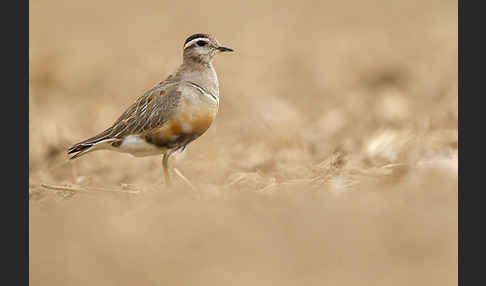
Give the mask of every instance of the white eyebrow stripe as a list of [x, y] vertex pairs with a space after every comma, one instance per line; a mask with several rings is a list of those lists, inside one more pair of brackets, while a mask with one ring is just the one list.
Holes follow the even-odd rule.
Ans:
[[196, 42], [201, 40], [205, 41], [209, 43], [209, 39], [205, 38], [198, 38], [191, 40], [191, 41], [186, 44], [185, 43], [184, 49], [190, 46]]

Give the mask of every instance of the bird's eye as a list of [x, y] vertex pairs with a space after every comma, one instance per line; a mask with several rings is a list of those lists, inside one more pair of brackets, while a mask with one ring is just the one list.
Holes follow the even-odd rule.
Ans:
[[201, 41], [203, 40], [197, 42], [198, 47], [199, 46], [203, 46], [207, 45], [207, 42], [205, 41]]

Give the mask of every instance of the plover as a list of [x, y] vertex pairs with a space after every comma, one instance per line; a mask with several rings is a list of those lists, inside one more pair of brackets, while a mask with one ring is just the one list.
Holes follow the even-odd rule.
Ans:
[[231, 49], [220, 45], [216, 39], [208, 34], [199, 33], [190, 36], [185, 41], [183, 48], [183, 61], [178, 69], [164, 80], [138, 98], [115, 122], [112, 126], [95, 136], [74, 145], [68, 150], [68, 154], [75, 154], [69, 159], [74, 159], [95, 150], [111, 150], [130, 154], [136, 157], [163, 155], [162, 162], [166, 184], [170, 185], [171, 179], [169, 165], [169, 158], [175, 151], [183, 151], [188, 144], [203, 134], [211, 125], [218, 111], [219, 101], [219, 84], [217, 75], [212, 62], [214, 56], [219, 53], [234, 51]]

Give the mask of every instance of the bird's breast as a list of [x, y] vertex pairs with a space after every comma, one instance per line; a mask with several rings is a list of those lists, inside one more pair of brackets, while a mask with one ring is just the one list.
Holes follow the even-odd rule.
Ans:
[[145, 135], [147, 141], [159, 147], [168, 148], [176, 148], [187, 144], [201, 135], [210, 127], [216, 116], [218, 108], [219, 106], [201, 101], [195, 102], [190, 99], [185, 99], [179, 109], [172, 114], [162, 127], [153, 129]]

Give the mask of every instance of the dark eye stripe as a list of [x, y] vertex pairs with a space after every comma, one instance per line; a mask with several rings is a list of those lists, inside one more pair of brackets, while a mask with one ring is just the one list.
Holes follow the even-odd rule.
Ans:
[[201, 41], [197, 41], [197, 45], [200, 46], [204, 46], [208, 44], [206, 41], [200, 40]]

